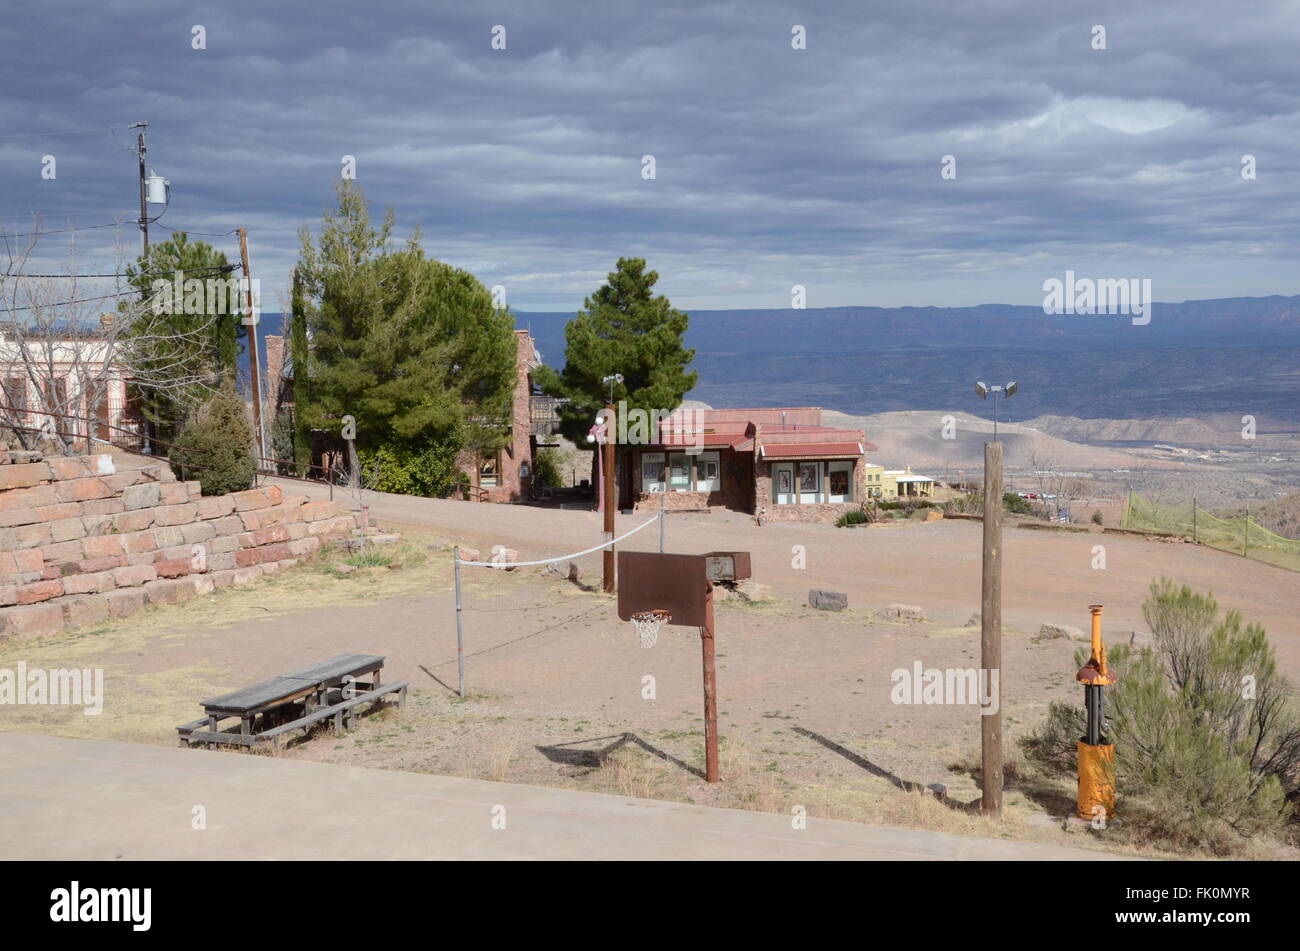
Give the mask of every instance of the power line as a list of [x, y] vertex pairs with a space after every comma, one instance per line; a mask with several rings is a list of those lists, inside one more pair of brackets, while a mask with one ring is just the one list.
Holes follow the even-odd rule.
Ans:
[[126, 224], [135, 224], [139, 222], [124, 220], [111, 223], [87, 226], [82, 226], [24, 233], [10, 233], [0, 230], [0, 239], [17, 237], [36, 236], [64, 233], [86, 230], [92, 230], [113, 227], [120, 227]]
[[0, 280], [7, 278], [67, 278], [71, 279], [92, 278], [172, 276], [177, 270], [183, 274], [187, 274], [210, 271], [220, 271], [229, 272], [240, 269], [242, 265], [238, 263], [231, 264], [207, 266], [192, 268], [177, 268], [172, 271], [150, 272], [141, 272], [133, 275], [123, 272], [77, 274], [38, 274], [20, 273], [0, 274]]
[[[0, 139], [6, 139], [20, 137], [42, 137], [68, 135], [89, 134], [93, 132], [109, 131], [113, 134], [118, 127], [114, 126], [101, 126], [74, 130], [39, 132], [20, 133], [0, 135]], [[123, 126], [119, 128], [125, 129], [129, 126]]]
[[214, 233], [194, 231], [184, 228], [175, 228], [165, 225], [160, 224], [159, 227], [172, 232], [182, 232], [195, 235], [221, 237], [232, 235], [238, 233], [238, 227], [229, 231], [220, 233]]

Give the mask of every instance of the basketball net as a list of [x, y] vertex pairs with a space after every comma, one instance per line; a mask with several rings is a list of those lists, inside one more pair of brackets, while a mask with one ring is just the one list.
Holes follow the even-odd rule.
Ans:
[[633, 615], [631, 621], [638, 635], [640, 646], [644, 648], [652, 648], [656, 644], [660, 628], [671, 621], [671, 614], [665, 610], [657, 609]]

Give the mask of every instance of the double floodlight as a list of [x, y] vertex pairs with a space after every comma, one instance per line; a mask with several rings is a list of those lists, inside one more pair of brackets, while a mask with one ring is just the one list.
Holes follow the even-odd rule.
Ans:
[[1013, 381], [1008, 383], [1004, 386], [996, 385], [990, 386], [981, 381], [975, 383], [975, 392], [982, 398], [987, 399], [990, 393], [1002, 393], [1005, 398], [1009, 398], [1017, 392], [1018, 388], [1018, 383]]

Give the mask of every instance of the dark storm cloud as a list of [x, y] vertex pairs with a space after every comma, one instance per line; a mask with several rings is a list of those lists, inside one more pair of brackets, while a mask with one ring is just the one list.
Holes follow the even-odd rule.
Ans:
[[[792, 283], [807, 285], [809, 305], [1035, 303], [1043, 280], [1065, 271], [1153, 278], [1158, 299], [1295, 292], [1300, 94], [1294, 51], [1300, 43], [1300, 13], [1294, 3], [1259, 3], [1237, 13], [1221, 4], [991, 3], [828, 4], [530, 4], [41, 3], [0, 31], [4, 77], [0, 210], [10, 230], [30, 230], [29, 210], [42, 211], [47, 229], [134, 215], [135, 171], [126, 124], [150, 120], [150, 165], [173, 181], [173, 202], [160, 224], [216, 233], [246, 224], [271, 308], [297, 254], [297, 227], [317, 223], [348, 153], [378, 214], [393, 204], [402, 233], [419, 224], [429, 252], [473, 271], [487, 284], [506, 284], [515, 308], [560, 309], [578, 304], [622, 253], [646, 256], [663, 276], [661, 287], [686, 306], [786, 306]], [[83, 262], [112, 265], [112, 229], [76, 233]], [[23, 136], [19, 134], [111, 125], [118, 135]], [[41, 181], [40, 161], [48, 153], [58, 158], [58, 179]], [[657, 180], [642, 181], [639, 160], [647, 152], [657, 159]], [[1258, 181], [1240, 179], [1244, 153], [1259, 159]], [[67, 256], [54, 234], [41, 244], [43, 260]], [[957, 157], [957, 181], [940, 180], [941, 156]], [[507, 51], [489, 48], [494, 24], [507, 27]], [[807, 27], [807, 51], [790, 49], [794, 24]], [[1092, 25], [1106, 26], [1107, 50], [1090, 49]], [[207, 50], [190, 49], [194, 24], [207, 30]], [[139, 236], [129, 225], [120, 238], [132, 254]]]

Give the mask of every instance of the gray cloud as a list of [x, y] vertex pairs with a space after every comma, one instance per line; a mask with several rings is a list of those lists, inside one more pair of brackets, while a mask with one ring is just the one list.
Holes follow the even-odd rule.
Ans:
[[[1300, 31], [1294, 3], [1262, 2], [1236, 13], [1212, 3], [1051, 5], [1035, 2], [864, 4], [607, 4], [552, 2], [500, 7], [406, 2], [185, 4], [118, 0], [90, 8], [70, 2], [43, 2], [3, 31], [0, 161], [4, 222], [10, 230], [30, 231], [29, 210], [40, 210], [46, 228], [111, 221], [115, 210], [134, 216], [135, 170], [126, 124], [150, 120], [150, 164], [173, 182], [173, 203], [160, 224], [216, 233], [246, 224], [271, 307], [297, 255], [297, 227], [318, 222], [346, 153], [357, 156], [358, 178], [379, 214], [391, 203], [401, 232], [420, 225], [428, 252], [505, 286], [516, 309], [575, 308], [622, 253], [645, 256], [662, 275], [661, 288], [685, 307], [786, 307], [792, 283], [808, 286], [808, 305], [1038, 303], [1042, 280], [1065, 271], [1151, 278], [1161, 300], [1297, 292], [1300, 90], [1294, 58]], [[83, 263], [113, 264], [113, 229], [77, 232]], [[51, 265], [66, 256], [65, 235], [50, 235], [40, 249]], [[111, 125], [119, 132], [61, 136], [26, 133]], [[1240, 179], [1244, 153], [1258, 157], [1259, 180]], [[808, 27], [808, 50], [789, 48], [794, 23]], [[58, 180], [39, 179], [44, 154], [58, 157]], [[1107, 27], [1108, 50], [1089, 48], [1093, 23]], [[958, 180], [940, 180], [940, 158], [957, 158]], [[490, 49], [490, 29], [506, 25], [508, 50]], [[207, 50], [189, 48], [193, 24], [207, 27]], [[641, 180], [640, 158], [656, 156], [658, 180]], [[134, 254], [139, 234], [128, 223], [120, 240]], [[233, 239], [211, 238], [231, 254]]]

